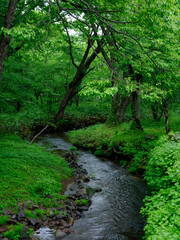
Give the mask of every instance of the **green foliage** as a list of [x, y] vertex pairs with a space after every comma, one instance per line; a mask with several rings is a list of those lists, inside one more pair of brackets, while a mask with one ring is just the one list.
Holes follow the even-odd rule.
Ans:
[[93, 153], [97, 156], [102, 156], [103, 154], [103, 150], [99, 149], [97, 150]]
[[149, 187], [153, 189], [154, 190], [159, 190], [162, 188], [167, 188], [173, 184], [177, 181], [180, 180], [178, 174], [178, 169], [177, 167], [180, 163], [180, 143], [177, 143], [173, 141], [169, 141], [167, 136], [162, 138], [157, 142], [157, 145], [153, 150], [150, 155], [150, 159], [146, 168], [146, 176], [145, 178], [148, 182]]
[[33, 211], [29, 210], [26, 209], [25, 211], [26, 217], [31, 218], [32, 218], [36, 219], [37, 217], [35, 213]]
[[49, 153], [43, 148], [35, 144], [28, 146], [26, 141], [22, 141], [19, 136], [8, 135], [2, 136], [1, 134], [0, 139], [0, 170], [1, 174], [0, 179], [1, 183], [0, 188], [0, 210], [11, 207], [16, 208], [18, 201], [24, 202], [30, 200], [38, 204], [41, 202], [45, 205], [53, 205], [53, 199], [58, 199], [60, 193], [62, 189], [61, 181], [62, 179], [70, 177], [72, 173], [72, 171], [68, 166], [67, 162], [63, 159], [56, 155]]
[[89, 205], [89, 201], [86, 199], [82, 199], [80, 200], [76, 200], [77, 205], [79, 203], [83, 205]]
[[1, 216], [0, 217], [0, 226], [4, 224], [9, 220], [9, 216], [5, 215]]
[[73, 144], [79, 146], [94, 150], [94, 154], [98, 156], [111, 156], [113, 153], [118, 154], [122, 157], [122, 155], [130, 157], [133, 160], [129, 161], [125, 160], [122, 163], [120, 159], [120, 165], [124, 165], [128, 166], [130, 172], [137, 172], [140, 167], [144, 169], [147, 161], [147, 155], [149, 150], [153, 148], [155, 143], [151, 140], [152, 141], [145, 141], [145, 132], [143, 133], [136, 129], [131, 129], [131, 122], [127, 123], [124, 123], [120, 125], [112, 126], [105, 124], [100, 124], [88, 127], [89, 128], [72, 131], [69, 134], [70, 139]]
[[73, 145], [70, 149], [70, 151], [76, 151], [78, 149], [74, 146]]
[[180, 235], [180, 186], [179, 184], [180, 180], [179, 175], [180, 177], [180, 142], [176, 142], [172, 140], [169, 140], [167, 136], [160, 139], [157, 143], [157, 145], [151, 152], [149, 156], [149, 161], [147, 167], [146, 166], [145, 178], [149, 187], [151, 191], [151, 195], [145, 198], [145, 205], [142, 210], [143, 215], [147, 217], [147, 224], [145, 227], [145, 239], [149, 240], [153, 239], [162, 240], [166, 239], [177, 240]]
[[8, 230], [4, 233], [3, 234], [4, 237], [6, 237], [11, 240], [19, 240], [21, 236], [22, 229], [24, 228], [24, 225], [20, 223], [16, 224], [18, 225], [12, 225], [8, 226]]

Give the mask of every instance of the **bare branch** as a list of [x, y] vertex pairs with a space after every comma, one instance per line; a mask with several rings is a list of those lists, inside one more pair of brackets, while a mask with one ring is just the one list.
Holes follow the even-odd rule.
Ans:
[[91, 68], [85, 73], [84, 77], [85, 76], [91, 71], [96, 68], [95, 67], [95, 66]]
[[49, 124], [47, 125], [46, 126], [46, 127], [41, 130], [28, 144], [27, 145], [28, 147], [31, 143], [32, 144], [33, 141], [44, 131], [48, 128]]
[[148, 57], [154, 65], [158, 68], [157, 64], [154, 62], [154, 61], [145, 50], [142, 46], [141, 43], [137, 40], [138, 39], [129, 34], [122, 31], [120, 31], [116, 29], [110, 24], [104, 21], [105, 20], [100, 20], [109, 27], [116, 32], [125, 36], [127, 36], [134, 40], [140, 47], [142, 50]]

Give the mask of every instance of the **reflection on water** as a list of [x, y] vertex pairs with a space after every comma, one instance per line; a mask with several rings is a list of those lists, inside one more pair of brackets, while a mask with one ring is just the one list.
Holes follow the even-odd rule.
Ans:
[[[102, 192], [96, 193], [92, 199], [92, 204], [87, 212], [84, 213], [83, 217], [75, 222], [72, 228], [76, 232], [62, 238], [66, 240], [96, 240], [94, 239], [103, 240], [125, 240], [142, 239], [142, 230], [144, 225], [144, 221], [139, 213], [142, 204], [142, 200], [146, 193], [146, 188], [144, 183], [133, 177], [125, 170], [115, 165], [109, 161], [103, 161], [92, 154], [79, 150], [78, 152], [78, 163], [82, 165], [87, 170], [88, 174], [92, 177], [88, 185], [95, 187], [102, 186]], [[50, 144], [49, 150], [68, 150], [72, 145], [65, 141], [62, 136], [52, 135], [45, 135], [40, 143]], [[46, 238], [40, 238], [44, 240]]]

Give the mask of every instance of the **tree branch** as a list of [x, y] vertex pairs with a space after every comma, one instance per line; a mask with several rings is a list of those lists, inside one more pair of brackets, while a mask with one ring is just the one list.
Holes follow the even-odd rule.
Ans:
[[73, 65], [77, 68], [78, 67], [74, 60], [72, 52], [72, 45], [71, 40], [68, 29], [66, 26], [65, 21], [60, 15], [59, 13], [59, 15], [62, 20], [63, 25], [65, 29], [68, 39], [70, 53], [70, 57]]

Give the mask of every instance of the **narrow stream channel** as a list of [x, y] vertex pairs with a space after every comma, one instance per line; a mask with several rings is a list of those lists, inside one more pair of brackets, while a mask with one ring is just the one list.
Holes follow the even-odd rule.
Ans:
[[[124, 169], [107, 160], [98, 158], [94, 155], [78, 149], [77, 153], [78, 157], [78, 164], [82, 165], [84, 169], [86, 169], [91, 179], [88, 185], [92, 187], [102, 187], [102, 191], [95, 194], [92, 199], [92, 204], [87, 212], [84, 212], [83, 217], [75, 221], [74, 226], [71, 228], [75, 231], [62, 239], [69, 240], [129, 240], [142, 239], [143, 233], [144, 221], [139, 212], [142, 205], [142, 200], [146, 194], [146, 187], [144, 183], [132, 176]], [[72, 145], [67, 142], [65, 135], [45, 135], [40, 142], [42, 144], [49, 144], [48, 149], [52, 151], [57, 150], [67, 151]], [[50, 239], [45, 231], [40, 239], [43, 240]]]

